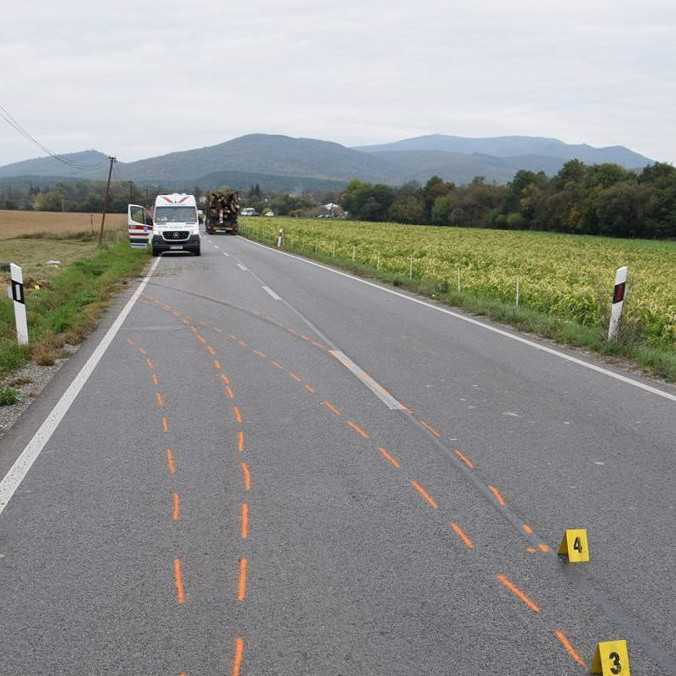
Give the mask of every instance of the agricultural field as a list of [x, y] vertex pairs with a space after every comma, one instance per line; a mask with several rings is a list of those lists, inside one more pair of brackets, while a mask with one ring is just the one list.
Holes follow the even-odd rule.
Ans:
[[585, 326], [599, 328], [599, 336], [607, 323], [616, 267], [629, 266], [628, 296], [625, 304], [625, 325], [633, 337], [645, 345], [672, 352], [676, 335], [676, 242], [619, 239], [538, 232], [518, 232], [471, 228], [416, 226], [382, 223], [280, 218], [244, 218], [242, 233], [256, 240], [272, 243], [279, 229], [285, 229], [286, 248], [311, 256], [364, 266], [394, 283], [427, 282], [442, 296], [471, 297], [515, 305], [518, 280], [520, 308]]
[[[66, 236], [74, 233], [97, 232], [100, 224], [101, 215], [75, 212], [49, 212], [0, 210], [0, 240], [44, 233], [59, 236]], [[126, 229], [127, 219], [126, 214], [113, 213], [106, 216], [106, 229], [117, 230]]]

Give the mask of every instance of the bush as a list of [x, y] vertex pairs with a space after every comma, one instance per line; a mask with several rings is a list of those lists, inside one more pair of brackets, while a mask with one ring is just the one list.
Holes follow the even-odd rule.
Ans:
[[19, 400], [19, 393], [14, 388], [8, 387], [0, 387], [0, 406], [5, 406], [12, 405], [16, 404]]

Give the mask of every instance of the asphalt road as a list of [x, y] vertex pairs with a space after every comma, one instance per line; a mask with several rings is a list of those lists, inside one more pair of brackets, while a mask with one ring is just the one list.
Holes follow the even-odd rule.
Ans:
[[[588, 672], [597, 641], [627, 639], [633, 674], [676, 674], [674, 455], [676, 424], [674, 388], [653, 384], [671, 399], [600, 370], [596, 370], [399, 295], [238, 238], [208, 237], [201, 258], [163, 257], [129, 313], [95, 353], [119, 308], [60, 373], [0, 446], [0, 566], [0, 674], [386, 674], [572, 674]], [[573, 565], [555, 555], [565, 528], [588, 528], [591, 562]], [[91, 374], [69, 407], [57, 407], [61, 423], [30, 442], [89, 357]], [[20, 483], [10, 477], [26, 446], [41, 450]]]

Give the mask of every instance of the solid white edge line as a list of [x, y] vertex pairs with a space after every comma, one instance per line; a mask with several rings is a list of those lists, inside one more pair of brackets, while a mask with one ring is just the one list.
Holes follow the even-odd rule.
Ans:
[[460, 320], [480, 327], [502, 336], [526, 345], [588, 369], [602, 374], [669, 400], [676, 402], [676, 395], [664, 391], [644, 383], [543, 345], [458, 313], [432, 304], [349, 274], [298, 256], [272, 248], [245, 238], [241, 238], [246, 242], [265, 249], [271, 252], [283, 255], [372, 287], [382, 291], [448, 315]]
[[281, 297], [269, 287], [264, 285], [265, 286], [262, 286], [263, 290], [270, 295], [273, 299], [277, 301], [281, 300]]
[[46, 445], [93, 372], [113, 340], [149, 281], [161, 258], [157, 258], [153, 263], [149, 271], [90, 356], [47, 417], [40, 426], [0, 483], [0, 516], [17, 489]]
[[359, 380], [367, 387], [391, 410], [403, 410], [406, 408], [370, 376], [364, 371], [340, 350], [333, 350], [329, 353], [336, 358], [341, 363]]

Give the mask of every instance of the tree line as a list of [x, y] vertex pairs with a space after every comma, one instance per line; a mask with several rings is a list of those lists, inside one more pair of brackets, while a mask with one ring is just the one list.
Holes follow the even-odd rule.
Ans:
[[543, 230], [569, 233], [648, 238], [676, 238], [676, 167], [659, 162], [635, 172], [614, 164], [587, 165], [577, 159], [566, 163], [556, 176], [549, 177], [542, 172], [519, 171], [508, 185], [489, 184], [479, 177], [463, 187], [434, 176], [424, 185], [409, 183], [397, 188], [353, 180], [341, 197], [341, 204], [353, 219], [431, 225]]

